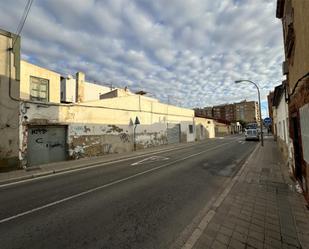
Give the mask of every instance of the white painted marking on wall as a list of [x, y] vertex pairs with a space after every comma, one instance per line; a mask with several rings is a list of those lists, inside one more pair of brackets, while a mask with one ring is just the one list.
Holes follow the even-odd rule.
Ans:
[[190, 155], [168, 163], [140, 172], [124, 178], [96, 187], [67, 197], [41, 206], [36, 208], [31, 209], [29, 210], [0, 220], [0, 224], [22, 217], [26, 215], [31, 214], [36, 212], [65, 202], [71, 200], [75, 199], [99, 190], [104, 189], [111, 186], [127, 181], [154, 171], [167, 167], [171, 165], [185, 160], [204, 153], [210, 151], [212, 151], [218, 148], [222, 147], [226, 145], [234, 142], [235, 141], [231, 142], [228, 142], [200, 152], [196, 153]]

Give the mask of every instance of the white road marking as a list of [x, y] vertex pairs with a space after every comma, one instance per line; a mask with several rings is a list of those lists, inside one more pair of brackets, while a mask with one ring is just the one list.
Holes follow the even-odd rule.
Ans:
[[126, 181], [146, 174], [169, 166], [178, 162], [180, 162], [193, 157], [204, 153], [210, 151], [214, 150], [223, 146], [235, 142], [233, 141], [231, 142], [223, 143], [223, 144], [215, 146], [206, 150], [196, 153], [190, 155], [168, 163], [146, 170], [118, 180], [87, 190], [67, 197], [35, 208], [29, 210], [0, 220], [0, 224], [7, 222], [26, 215], [31, 214], [44, 209], [60, 204], [65, 202], [91, 193], [100, 190]]
[[131, 166], [133, 166], [141, 164], [145, 162], [149, 162], [162, 161], [168, 160], [169, 158], [161, 156], [153, 156], [146, 158], [131, 164]]
[[57, 170], [50, 170], [55, 172], [55, 173], [46, 175], [38, 176], [33, 175], [31, 179], [27, 179], [9, 183], [4, 184], [0, 185], [0, 188], [6, 187], [23, 183], [32, 181], [36, 181], [41, 179], [48, 178], [65, 174], [69, 174], [77, 171], [81, 171], [85, 170], [104, 166], [116, 163], [128, 161], [147, 156], [148, 155], [154, 155], [166, 152], [188, 148], [189, 147], [184, 146], [180, 146], [182, 147], [178, 147], [164, 150], [163, 149], [158, 151], [140, 155], [134, 157], [130, 157], [122, 159], [115, 160], [106, 162], [98, 162], [90, 165], [85, 167], [68, 169], [68, 170], [61, 172], [57, 172]]

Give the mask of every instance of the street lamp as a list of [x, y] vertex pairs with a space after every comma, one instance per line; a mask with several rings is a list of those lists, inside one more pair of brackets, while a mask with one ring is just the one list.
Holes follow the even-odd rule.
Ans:
[[260, 121], [261, 137], [261, 146], [264, 146], [263, 135], [263, 124], [261, 111], [261, 107], [260, 92], [259, 88], [257, 84], [249, 80], [236, 80], [235, 83], [248, 82], [252, 84], [256, 87], [258, 94], [259, 107]]

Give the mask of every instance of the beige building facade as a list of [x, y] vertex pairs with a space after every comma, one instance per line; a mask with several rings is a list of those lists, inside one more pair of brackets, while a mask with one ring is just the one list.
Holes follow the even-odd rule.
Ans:
[[20, 58], [20, 38], [13, 34], [4, 30], [0, 30], [0, 136], [1, 140], [0, 147], [0, 167], [10, 167], [18, 164], [19, 160], [19, 100], [19, 90], [20, 68], [19, 62]]
[[287, 81], [287, 85], [285, 94], [285, 99], [288, 104], [289, 110], [289, 135], [293, 142], [292, 145], [293, 156], [295, 165], [294, 176], [298, 181], [309, 203], [309, 127], [309, 48], [309, 24], [308, 20], [309, 12], [309, 1], [305, 0], [277, 0], [276, 17], [282, 20], [283, 37], [285, 60], [282, 65], [283, 73], [286, 77]]
[[21, 59], [20, 65], [21, 71], [21, 76], [20, 81], [21, 79], [20, 90], [20, 98], [24, 100], [30, 100], [44, 102], [60, 103], [60, 74], [42, 67], [35, 65]]
[[[221, 124], [216, 124], [214, 120], [202, 118], [195, 118], [193, 110], [162, 103], [156, 99], [140, 94], [135, 94], [126, 89], [112, 89], [102, 86], [95, 86], [85, 81], [85, 74], [78, 72], [75, 79], [63, 77], [58, 73], [25, 61], [20, 61], [20, 38], [17, 39], [13, 50], [9, 50], [15, 36], [8, 32], [0, 31], [0, 51], [1, 55], [0, 66], [0, 133], [2, 141], [0, 148], [0, 167], [26, 167], [63, 160], [105, 155], [105, 154], [126, 152], [160, 145], [196, 141], [215, 137], [217, 132], [222, 130]], [[64, 96], [62, 82], [65, 78], [69, 86], [70, 95]]]
[[215, 121], [212, 119], [207, 118], [195, 117], [194, 120], [195, 126], [196, 140], [199, 141], [204, 140], [210, 138], [215, 138]]
[[[51, 157], [37, 158], [32, 158], [33, 152], [40, 150], [48, 150], [48, 153], [57, 153], [62, 155], [62, 160], [96, 156], [112, 153], [118, 153], [132, 151], [135, 143], [137, 149], [139, 149], [171, 143], [190, 142], [195, 140], [194, 121], [194, 111], [147, 100], [142, 96], [134, 95], [125, 97], [105, 99], [93, 102], [89, 106], [87, 103], [71, 104], [49, 104], [42, 107], [42, 103], [34, 103], [25, 101], [21, 108], [21, 110], [27, 118], [23, 120], [22, 130], [23, 129], [21, 140], [27, 141], [20, 150], [25, 152], [24, 164], [29, 165], [39, 164], [47, 162], [45, 159]], [[49, 138], [45, 138], [45, 134], [54, 132], [58, 138], [50, 142]], [[135, 127], [134, 122], [137, 117], [140, 123]], [[57, 127], [58, 131], [54, 131]]]

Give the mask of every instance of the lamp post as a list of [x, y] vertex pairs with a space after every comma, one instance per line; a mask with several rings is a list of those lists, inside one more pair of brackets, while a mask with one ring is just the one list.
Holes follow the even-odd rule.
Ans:
[[236, 80], [235, 83], [248, 82], [252, 84], [256, 87], [258, 94], [259, 107], [260, 121], [261, 137], [261, 146], [264, 146], [263, 133], [263, 124], [261, 111], [261, 107], [260, 92], [258, 85], [252, 81], [248, 80]]

